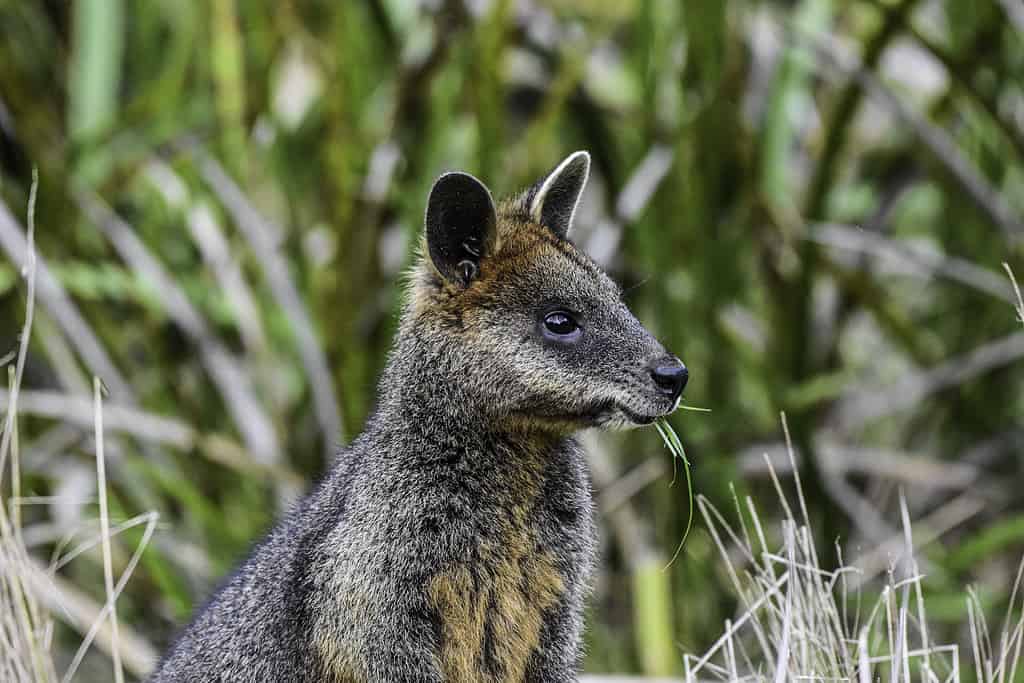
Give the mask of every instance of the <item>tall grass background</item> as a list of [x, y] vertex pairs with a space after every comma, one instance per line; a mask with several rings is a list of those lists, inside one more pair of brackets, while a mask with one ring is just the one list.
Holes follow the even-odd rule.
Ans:
[[525, 185], [577, 147], [592, 151], [595, 171], [580, 211], [575, 240], [625, 285], [627, 303], [692, 369], [687, 401], [711, 413], [681, 412], [671, 418], [691, 463], [697, 515], [685, 547], [669, 562], [690, 521], [687, 497], [654, 430], [586, 437], [603, 531], [601, 561], [588, 617], [586, 670], [712, 680], [1021, 680], [1019, 562], [1024, 549], [1021, 458], [1024, 331], [1010, 268], [1018, 273], [1024, 222], [1024, 11], [1015, 0], [585, 1], [196, 2], [87, 0], [65, 3], [0, 1], [0, 359], [9, 370], [0, 453], [0, 679], [107, 681], [140, 677], [196, 605], [364, 422], [395, 325], [401, 274], [418, 239], [426, 191], [441, 171], [460, 167], [485, 178], [499, 194]]

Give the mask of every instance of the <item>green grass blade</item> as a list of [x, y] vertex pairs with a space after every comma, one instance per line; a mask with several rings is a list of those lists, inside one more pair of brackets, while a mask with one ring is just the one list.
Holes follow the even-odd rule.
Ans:
[[655, 426], [665, 445], [672, 454], [673, 470], [673, 476], [672, 485], [674, 485], [676, 476], [676, 459], [682, 460], [686, 480], [688, 499], [688, 515], [686, 527], [683, 536], [671, 558], [664, 569], [667, 570], [675, 561], [679, 555], [689, 535], [692, 525], [694, 514], [694, 501], [692, 479], [689, 462], [682, 444], [678, 436], [666, 419], [661, 418], [655, 422]]

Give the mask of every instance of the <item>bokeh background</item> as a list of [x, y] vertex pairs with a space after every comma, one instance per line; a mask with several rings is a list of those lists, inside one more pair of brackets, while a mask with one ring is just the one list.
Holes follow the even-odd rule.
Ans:
[[[784, 410], [824, 563], [877, 550], [899, 532], [898, 493], [904, 490], [920, 541], [933, 624], [954, 642], [963, 636], [965, 586], [972, 582], [989, 616], [1002, 615], [1024, 540], [1022, 393], [1024, 342], [1004, 261], [1024, 275], [1024, 6], [1017, 0], [553, 0], [179, 1], [173, 0], [0, 0], [0, 352], [8, 364], [24, 320], [26, 209], [33, 168], [38, 167], [36, 319], [20, 404], [21, 494], [25, 542], [41, 563], [97, 531], [91, 376], [106, 385], [106, 447], [112, 524], [154, 510], [161, 522], [118, 602], [119, 620], [143, 654], [157, 652], [280, 510], [323, 472], [334, 452], [362, 428], [387, 353], [431, 182], [446, 169], [467, 169], [502, 194], [530, 184], [572, 150], [589, 149], [594, 163], [574, 239], [623, 284], [632, 310], [692, 369], [686, 402], [712, 412], [678, 412], [671, 418], [692, 462], [693, 488], [727, 511], [735, 494], [759, 501], [768, 534], [779, 508], [764, 456], [791, 482], [780, 417]], [[737, 599], [701, 519], [667, 571], [689, 516], [685, 486], [671, 486], [672, 463], [654, 430], [588, 437], [603, 532], [601, 562], [588, 617], [586, 670], [679, 674], [682, 651], [703, 652], [735, 614]], [[100, 553], [92, 548], [57, 572], [63, 590], [95, 608], [104, 598]], [[60, 613], [54, 648], [66, 665], [84, 626]], [[143, 532], [136, 526], [114, 540], [114, 569], [123, 570]], [[110, 680], [102, 646], [87, 655], [79, 680]]]

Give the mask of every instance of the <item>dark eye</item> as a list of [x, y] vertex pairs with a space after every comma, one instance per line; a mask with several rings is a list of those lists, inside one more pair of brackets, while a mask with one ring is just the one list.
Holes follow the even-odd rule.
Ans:
[[561, 340], [568, 340], [573, 339], [579, 335], [580, 330], [580, 326], [571, 314], [563, 311], [555, 311], [546, 315], [544, 319], [544, 330], [546, 335], [550, 338]]

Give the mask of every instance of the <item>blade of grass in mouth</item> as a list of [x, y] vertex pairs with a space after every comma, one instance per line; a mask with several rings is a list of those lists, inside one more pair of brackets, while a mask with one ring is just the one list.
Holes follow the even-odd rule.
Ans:
[[[682, 460], [686, 480], [688, 499], [688, 517], [684, 534], [672, 557], [664, 569], [668, 569], [675, 561], [679, 555], [686, 541], [691, 529], [694, 513], [694, 501], [690, 465], [679, 437], [665, 418], [659, 418], [654, 424], [665, 445], [672, 454], [673, 470], [673, 479], [671, 485], [675, 485], [676, 475], [676, 459]], [[709, 412], [708, 409], [687, 408], [691, 410], [698, 410], [702, 412]]]

